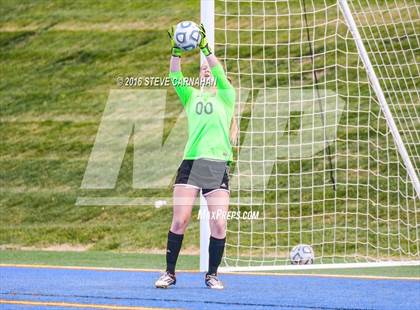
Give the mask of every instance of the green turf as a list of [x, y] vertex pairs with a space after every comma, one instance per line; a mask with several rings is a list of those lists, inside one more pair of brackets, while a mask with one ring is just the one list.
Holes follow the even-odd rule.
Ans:
[[[153, 206], [137, 207], [102, 207], [80, 208], [75, 206], [76, 198], [84, 194], [80, 186], [110, 89], [116, 88], [116, 76], [167, 76], [169, 51], [166, 29], [181, 18], [197, 20], [199, 13], [198, 0], [174, 2], [169, 6], [162, 1], [142, 1], [122, 3], [114, 1], [87, 4], [83, 1], [50, 3], [46, 1], [2, 1], [0, 5], [0, 65], [4, 74], [0, 82], [0, 112], [1, 122], [0, 169], [1, 173], [0, 244], [7, 244], [44, 246], [61, 243], [92, 245], [94, 250], [156, 248], [163, 248], [171, 215], [168, 207], [157, 210]], [[110, 196], [153, 196], [157, 191], [134, 190], [131, 185], [133, 148], [130, 144], [120, 175], [118, 187], [105, 193]], [[194, 54], [184, 60], [183, 70], [190, 75], [198, 69], [198, 55]], [[197, 224], [195, 220], [190, 227], [192, 233], [185, 240], [186, 246], [198, 245]], [[168, 108], [180, 112], [173, 90], [169, 89]], [[158, 191], [159, 196], [171, 195], [169, 188]], [[96, 191], [90, 191], [86, 194], [94, 195]]]
[[[1, 245], [44, 247], [60, 244], [89, 247], [93, 251], [108, 250], [135, 251], [145, 248], [164, 248], [166, 235], [171, 219], [170, 208], [157, 209], [152, 206], [132, 207], [75, 207], [76, 198], [82, 195], [148, 197], [171, 195], [171, 187], [160, 190], [139, 190], [132, 187], [133, 144], [128, 147], [116, 188], [105, 192], [98, 190], [83, 191], [80, 187], [110, 90], [116, 89], [116, 76], [167, 76], [169, 50], [166, 28], [182, 19], [199, 20], [199, 0], [177, 1], [102, 1], [88, 4], [84, 1], [19, 1], [7, 0], [0, 3], [0, 129], [1, 133], [0, 156], [0, 241]], [[323, 151], [318, 152], [319, 160], [280, 160], [272, 167], [272, 177], [267, 178], [271, 190], [253, 193], [253, 198], [264, 197], [266, 204], [264, 211], [267, 221], [229, 222], [231, 246], [227, 250], [231, 257], [236, 258], [236, 229], [242, 231], [241, 242], [245, 252], [254, 245], [279, 246], [284, 253], [290, 245], [300, 242], [314, 242], [322, 245], [315, 248], [316, 255], [325, 256], [333, 253], [368, 256], [385, 255], [399, 255], [400, 251], [418, 255], [419, 240], [416, 236], [416, 211], [413, 200], [406, 199], [406, 180], [396, 180], [385, 176], [403, 168], [399, 163], [388, 162], [396, 159], [396, 152], [391, 158], [381, 157], [381, 151], [376, 149], [369, 165], [365, 156], [369, 148], [390, 142], [391, 138], [383, 118], [377, 117], [378, 107], [364, 99], [356, 100], [343, 118], [335, 147], [341, 152], [333, 161], [337, 168], [337, 180], [342, 182], [336, 192], [332, 191]], [[308, 55], [308, 47], [296, 45], [289, 50], [283, 45], [276, 50], [271, 47], [236, 48], [237, 35], [217, 31], [218, 53], [241, 58], [225, 62], [230, 71], [237, 72], [237, 65], [245, 75], [241, 81], [243, 87], [265, 83], [272, 87], [277, 81], [282, 86], [308, 85], [312, 82], [311, 62], [291, 61], [290, 71], [310, 70], [303, 74], [282, 75], [278, 77], [254, 75], [252, 81], [246, 74], [263, 70], [257, 59], [251, 69], [249, 56], [271, 58], [289, 54], [296, 57]], [[315, 66], [349, 65], [349, 70], [339, 69], [337, 78], [347, 81], [364, 80], [366, 75], [350, 68], [361, 64], [357, 57], [340, 53], [337, 57], [315, 58]], [[332, 69], [319, 79], [321, 83], [328, 81], [326, 87], [350, 93], [359, 98], [370, 94], [371, 90], [364, 84], [334, 83], [336, 70]], [[165, 128], [166, 134], [181, 110], [172, 88], [168, 88], [166, 111], [169, 116]], [[251, 35], [246, 31], [239, 34], [242, 45], [252, 40], [255, 44], [276, 39], [286, 43], [288, 34], [284, 30], [277, 38], [267, 33], [265, 37], [258, 33]], [[197, 250], [199, 243], [197, 212], [196, 208], [183, 245]], [[198, 69], [198, 52], [183, 56], [183, 70], [186, 76], [195, 76]], [[254, 17], [254, 26], [286, 27], [289, 20], [283, 17], [278, 19]], [[357, 130], [368, 121], [378, 125], [380, 139], [358, 144], [353, 141], [377, 135], [376, 130]], [[330, 49], [335, 40], [318, 40], [313, 48], [319, 52]], [[265, 70], [289, 70], [287, 63], [267, 61]], [[263, 9], [272, 10], [274, 4], [256, 2], [253, 10], [257, 16]], [[395, 43], [389, 39], [373, 49], [393, 48]], [[299, 124], [291, 121], [286, 130], [291, 138]], [[318, 215], [314, 218], [307, 216], [304, 221], [290, 220], [290, 216], [306, 216], [312, 212]], [[245, 109], [240, 127], [245, 130], [250, 112]], [[290, 1], [290, 11], [301, 12], [299, 1]], [[301, 27], [289, 32], [293, 41], [302, 35]], [[301, 201], [301, 208], [285, 208], [283, 203]], [[401, 43], [405, 49], [416, 42], [410, 35]], [[419, 80], [413, 80], [402, 88], [419, 88]], [[399, 58], [391, 53], [389, 58], [375, 60], [393, 63]], [[321, 185], [313, 190], [300, 191], [302, 186]], [[301, 17], [290, 21], [293, 26], [302, 26]], [[230, 13], [236, 13], [236, 3], [228, 2]], [[321, 13], [309, 16], [320, 22], [325, 17]], [[337, 43], [337, 48], [346, 49], [344, 38]], [[261, 136], [254, 135], [254, 145], [264, 141]], [[237, 22], [249, 26], [250, 18], [246, 17]], [[242, 15], [249, 13], [249, 5], [244, 3]], [[355, 51], [354, 43], [348, 38], [349, 50]], [[336, 11], [333, 7], [325, 16], [333, 17]], [[223, 17], [217, 16], [218, 25], [224, 25]], [[418, 54], [407, 60], [418, 63]], [[269, 207], [274, 200], [283, 207]], [[302, 171], [306, 177], [290, 177]], [[413, 142], [411, 152], [420, 154]], [[333, 26], [326, 29], [328, 34], [337, 30]], [[382, 75], [386, 67], [377, 66]], [[354, 168], [350, 174], [346, 169], [347, 165]], [[236, 21], [231, 20], [229, 26], [234, 28]], [[396, 24], [397, 32], [401, 33], [402, 27]], [[402, 18], [411, 18], [407, 11]], [[397, 76], [406, 72], [392, 72]], [[267, 219], [276, 215], [278, 220]], [[414, 69], [407, 65], [404, 70]], [[316, 35], [325, 35], [321, 30]]]
[[[135, 268], [164, 269], [166, 265], [164, 255], [154, 254], [122, 253], [107, 251], [68, 252], [58, 251], [26, 251], [4, 250], [0, 250], [0, 263], [7, 264], [37, 264], [61, 266], [75, 266], [98, 267], [127, 268]], [[182, 255], [179, 259], [177, 268], [186, 270], [198, 268], [199, 260], [198, 256], [190, 255]]]
[[[44, 265], [67, 266], [101, 267], [124, 268], [165, 269], [165, 259], [164, 255], [156, 254], [122, 253], [107, 251], [66, 252], [50, 251], [30, 251], [0, 250], [0, 264], [39, 264]], [[420, 277], [420, 266], [402, 266], [400, 267], [386, 267], [342, 269], [286, 271], [274, 271], [280, 273], [303, 274], [320, 274], [343, 275], [376, 276], [403, 277]], [[199, 257], [195, 255], [180, 255], [177, 267], [180, 270], [197, 270], [199, 265]]]

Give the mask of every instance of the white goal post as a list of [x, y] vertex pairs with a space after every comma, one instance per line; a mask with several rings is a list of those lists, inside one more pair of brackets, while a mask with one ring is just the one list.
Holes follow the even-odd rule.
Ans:
[[343, 15], [356, 43], [359, 53], [367, 72], [373, 89], [378, 99], [393, 137], [411, 180], [417, 194], [418, 198], [420, 198], [420, 184], [418, 176], [411, 161], [403, 142], [388, 105], [381, 87], [366, 50], [359, 32], [348, 5], [347, 0], [339, 0], [340, 5]]
[[[200, 9], [201, 21], [205, 27], [206, 31], [207, 39], [211, 48], [214, 50], [214, 34], [215, 30], [214, 23], [214, 0], [201, 0], [201, 5]], [[202, 273], [208, 270], [208, 265], [209, 255], [208, 251], [210, 234], [210, 228], [208, 220], [205, 216], [201, 216], [199, 220], [200, 220], [200, 258], [199, 269]], [[207, 210], [207, 203], [201, 192], [200, 194], [200, 214], [206, 214]], [[205, 56], [200, 52], [200, 65], [205, 61]]]
[[[405, 265], [420, 265], [420, 181], [420, 34], [416, 26], [420, 21], [420, 5], [413, 0], [296, 0], [201, 0], [201, 17], [215, 50], [237, 90], [236, 116], [241, 130], [231, 174], [231, 210], [259, 212], [259, 218], [247, 219], [238, 218], [229, 221], [223, 271], [229, 271], [371, 267]], [[288, 255], [291, 248], [300, 243], [310, 244], [315, 250], [315, 264], [308, 266], [290, 266]], [[207, 222], [200, 220], [200, 271], [207, 269], [209, 228]], [[207, 208], [202, 197], [201, 208]]]

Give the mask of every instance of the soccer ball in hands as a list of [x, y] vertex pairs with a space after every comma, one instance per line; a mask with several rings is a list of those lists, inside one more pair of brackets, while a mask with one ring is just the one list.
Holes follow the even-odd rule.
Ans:
[[174, 40], [178, 47], [179, 47], [185, 51], [189, 51], [196, 48], [201, 40], [201, 36], [199, 27], [194, 22], [190, 21], [184, 21], [177, 24], [175, 28], [174, 36]]
[[314, 252], [311, 246], [304, 244], [300, 244], [293, 247], [293, 248], [290, 253], [290, 256], [291, 264], [296, 265], [312, 264], [314, 261]]

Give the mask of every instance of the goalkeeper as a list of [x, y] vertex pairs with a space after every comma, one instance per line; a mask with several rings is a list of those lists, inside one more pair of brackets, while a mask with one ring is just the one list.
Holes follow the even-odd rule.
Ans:
[[208, 206], [211, 236], [209, 246], [209, 264], [208, 271], [205, 276], [205, 284], [211, 289], [223, 289], [223, 284], [218, 277], [217, 270], [220, 264], [224, 250], [226, 237], [226, 217], [229, 201], [229, 188], [228, 165], [232, 159], [232, 148], [230, 140], [236, 140], [237, 127], [233, 119], [235, 100], [235, 91], [227, 78], [221, 65], [210, 49], [208, 43], [203, 25], [200, 26], [201, 39], [199, 46], [207, 61], [200, 66], [200, 80], [215, 86], [197, 89], [183, 83], [183, 76], [181, 70], [181, 49], [175, 43], [173, 37], [175, 27], [171, 27], [168, 33], [170, 38], [171, 45], [170, 76], [172, 83], [186, 112], [188, 120], [188, 139], [184, 152], [184, 158], [178, 170], [173, 192], [173, 217], [167, 240], [166, 259], [166, 272], [162, 274], [154, 285], [159, 288], [166, 288], [176, 283], [175, 268], [185, 231], [190, 219], [193, 205], [197, 195], [201, 189]]

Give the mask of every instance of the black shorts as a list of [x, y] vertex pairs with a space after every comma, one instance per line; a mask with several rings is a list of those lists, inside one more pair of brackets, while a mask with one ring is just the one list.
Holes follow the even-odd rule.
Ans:
[[183, 160], [178, 170], [174, 186], [181, 185], [186, 185], [197, 188], [202, 190], [203, 195], [206, 195], [215, 190], [224, 190], [229, 192], [229, 168], [226, 161], [222, 161], [205, 159], [197, 159], [195, 160]]

